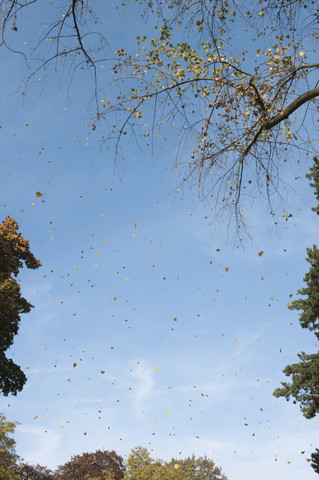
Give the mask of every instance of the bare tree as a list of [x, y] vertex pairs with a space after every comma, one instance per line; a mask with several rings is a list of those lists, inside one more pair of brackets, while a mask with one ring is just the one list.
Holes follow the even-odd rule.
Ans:
[[[312, 143], [315, 139], [316, 123], [310, 128], [305, 123], [306, 119], [317, 119], [319, 89], [317, 80], [319, 65], [315, 53], [319, 37], [318, 24], [319, 13], [316, 2], [303, 0], [240, 0], [162, 0], [145, 2], [145, 9], [139, 10], [142, 16], [151, 13], [157, 20], [154, 37], [137, 36], [136, 48], [118, 49], [114, 58], [105, 56], [107, 42], [103, 32], [90, 29], [98, 20], [94, 14], [94, 1], [63, 0], [63, 16], [50, 24], [27, 60], [39, 63], [24, 83], [26, 87], [35, 73], [53, 63], [58, 72], [60, 60], [69, 61], [74, 71], [87, 67], [91, 73], [95, 111], [91, 125], [92, 129], [105, 128], [102, 145], [115, 141], [115, 156], [119, 155], [122, 142], [134, 140], [154, 145], [158, 134], [171, 139], [173, 130], [176, 146], [173, 167], [182, 172], [182, 180], [195, 184], [201, 198], [211, 199], [218, 213], [230, 212], [234, 214], [238, 227], [244, 225], [246, 210], [243, 200], [256, 192], [268, 198], [271, 215], [273, 211], [271, 200], [274, 193], [281, 195], [280, 163], [290, 161], [292, 148], [306, 157], [309, 153], [313, 154]], [[2, 45], [16, 52], [7, 41], [8, 30], [17, 28], [19, 17], [25, 8], [35, 8], [36, 1], [2, 0], [0, 4], [2, 19]], [[96, 68], [99, 62], [111, 60], [112, 84], [105, 78], [98, 79]], [[52, 42], [51, 56], [37, 55], [47, 38]], [[108, 85], [109, 99], [103, 93]]]

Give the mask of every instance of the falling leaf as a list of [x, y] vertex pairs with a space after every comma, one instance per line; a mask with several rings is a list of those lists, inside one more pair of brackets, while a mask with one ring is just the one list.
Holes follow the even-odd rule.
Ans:
[[77, 367], [77, 363], [74, 363], [73, 366], [73, 368]]
[[135, 228], [137, 228], [137, 223], [135, 221], [134, 224]]
[[258, 254], [259, 257], [260, 255], [260, 257], [264, 255], [264, 251], [260, 251]]
[[34, 194], [38, 197], [40, 197], [44, 195], [40, 192], [38, 191]]
[[158, 367], [154, 367], [154, 370], [157, 371], [158, 369]]

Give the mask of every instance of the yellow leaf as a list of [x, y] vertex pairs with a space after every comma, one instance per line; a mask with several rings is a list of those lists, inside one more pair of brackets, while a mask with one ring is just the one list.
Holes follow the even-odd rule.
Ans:
[[260, 251], [258, 254], [260, 257], [264, 255], [264, 251]]
[[40, 197], [44, 195], [40, 192], [38, 191], [34, 194], [38, 197]]

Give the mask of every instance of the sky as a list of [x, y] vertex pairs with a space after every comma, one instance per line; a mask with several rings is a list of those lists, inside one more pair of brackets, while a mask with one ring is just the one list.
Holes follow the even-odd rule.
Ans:
[[[285, 193], [286, 205], [278, 206], [279, 218], [284, 207], [293, 216], [275, 227], [269, 215], [266, 202], [257, 197], [247, 205], [249, 234], [243, 246], [233, 245], [228, 224], [213, 222], [209, 205], [203, 205], [186, 185], [183, 189], [171, 168], [173, 152], [160, 143], [154, 152], [140, 149], [134, 142], [124, 148], [121, 162], [114, 162], [114, 152], [100, 148], [99, 137], [86, 126], [90, 102], [89, 80], [85, 75], [76, 77], [69, 91], [62, 86], [69, 73], [63, 73], [61, 90], [53, 72], [45, 80], [40, 73], [23, 98], [17, 86], [27, 71], [22, 59], [2, 49], [2, 59], [8, 70], [0, 79], [2, 103], [0, 115], [2, 153], [0, 161], [1, 217], [12, 216], [18, 221], [22, 235], [29, 239], [31, 252], [43, 263], [39, 270], [22, 270], [20, 276], [22, 293], [34, 306], [32, 312], [22, 316], [20, 330], [9, 353], [28, 375], [27, 385], [18, 396], [0, 397], [0, 410], [8, 419], [19, 422], [15, 435], [17, 453], [27, 462], [38, 463], [53, 469], [69, 460], [71, 456], [100, 449], [114, 450], [125, 459], [137, 444], [147, 448], [154, 458], [184, 458], [193, 454], [213, 458], [230, 480], [269, 479], [312, 480], [316, 475], [307, 460], [318, 445], [318, 419], [304, 419], [299, 406], [271, 394], [285, 379], [282, 369], [288, 364], [298, 361], [297, 352], [313, 353], [318, 350], [314, 335], [300, 328], [297, 313], [287, 309], [308, 269], [305, 249], [317, 242], [319, 230], [317, 216], [310, 210], [316, 200], [305, 176], [311, 163], [291, 161], [282, 176], [293, 188]], [[133, 7], [125, 12], [103, 11], [108, 34], [112, 42], [129, 41], [137, 33], [131, 26], [138, 17]], [[38, 34], [36, 17], [29, 31], [30, 38]]]

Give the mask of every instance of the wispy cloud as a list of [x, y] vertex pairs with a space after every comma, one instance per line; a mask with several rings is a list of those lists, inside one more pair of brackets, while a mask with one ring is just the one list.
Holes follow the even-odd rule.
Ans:
[[19, 448], [17, 453], [22, 457], [25, 462], [33, 463], [35, 458], [35, 453], [36, 451], [36, 461], [42, 465], [53, 465], [54, 463], [55, 454], [61, 449], [61, 436], [51, 430], [47, 429], [44, 427], [32, 425], [19, 425], [16, 430], [17, 444]]
[[150, 401], [154, 393], [154, 369], [151, 368], [145, 365], [144, 362], [138, 362], [135, 366], [134, 370], [131, 373], [135, 385], [133, 391], [133, 406], [135, 415], [139, 417], [146, 411], [150, 408]]

